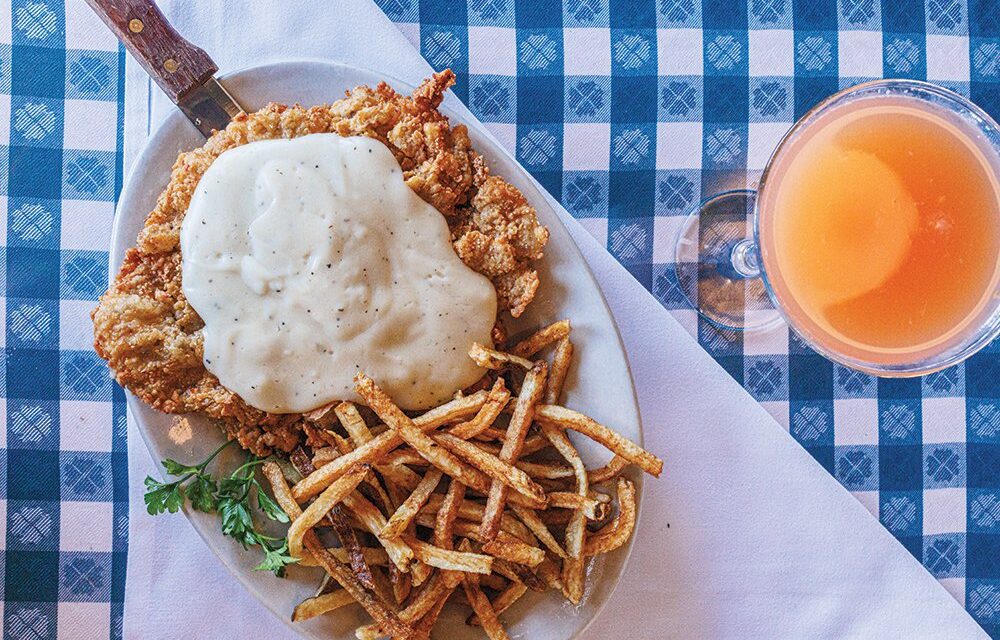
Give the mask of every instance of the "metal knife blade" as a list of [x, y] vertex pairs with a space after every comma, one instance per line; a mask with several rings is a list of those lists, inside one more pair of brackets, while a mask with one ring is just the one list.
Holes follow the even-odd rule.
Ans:
[[177, 105], [187, 117], [199, 130], [206, 137], [210, 136], [214, 130], [222, 130], [236, 115], [245, 114], [245, 111], [219, 81], [213, 75], [205, 83], [192, 89], [177, 101]]

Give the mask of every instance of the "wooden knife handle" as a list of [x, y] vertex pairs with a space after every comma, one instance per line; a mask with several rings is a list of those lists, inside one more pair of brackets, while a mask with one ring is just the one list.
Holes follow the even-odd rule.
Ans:
[[152, 0], [86, 0], [87, 4], [95, 11], [168, 96], [177, 104], [190, 90], [204, 83], [219, 69], [205, 51], [195, 46], [180, 36], [169, 23]]

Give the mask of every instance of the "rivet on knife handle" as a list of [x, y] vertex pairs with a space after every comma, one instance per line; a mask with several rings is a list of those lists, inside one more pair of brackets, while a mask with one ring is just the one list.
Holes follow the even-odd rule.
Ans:
[[103, 20], [169, 97], [175, 102], [179, 102], [193, 89], [205, 83], [217, 71], [217, 67], [207, 53], [181, 37], [168, 22], [152, 0], [85, 0]]
[[206, 52], [182, 38], [167, 21], [152, 0], [85, 0], [89, 4], [167, 95], [184, 113], [203, 135], [208, 136], [215, 130], [221, 130], [236, 116], [245, 111], [214, 77], [217, 67]]

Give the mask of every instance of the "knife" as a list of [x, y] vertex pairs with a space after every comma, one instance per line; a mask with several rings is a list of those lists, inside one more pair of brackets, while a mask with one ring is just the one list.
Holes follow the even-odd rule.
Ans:
[[246, 112], [214, 76], [219, 69], [207, 53], [181, 37], [169, 23], [152, 0], [85, 0], [88, 4], [114, 33], [132, 55], [204, 136], [210, 136], [214, 130], [221, 130], [235, 117]]

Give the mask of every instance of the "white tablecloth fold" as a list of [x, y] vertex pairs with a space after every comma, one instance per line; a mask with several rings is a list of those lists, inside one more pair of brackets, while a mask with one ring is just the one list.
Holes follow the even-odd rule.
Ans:
[[[635, 549], [628, 570], [609, 606], [583, 637], [676, 638], [970, 638], [986, 636], [963, 609], [882, 526], [751, 399], [587, 232], [560, 208], [560, 213], [600, 281], [624, 336], [639, 394], [647, 446], [667, 458], [665, 477], [647, 483]], [[259, 605], [225, 572], [181, 515], [152, 518], [144, 513], [141, 480], [154, 467], [133, 424], [129, 427], [129, 458], [131, 515], [124, 634], [128, 639], [195, 638], [291, 638], [294, 634]], [[160, 1], [161, 7], [180, 32], [210, 53], [224, 71], [287, 58], [323, 58], [371, 68], [416, 84], [430, 69], [399, 30], [369, 0], [342, 0], [334, 5], [255, 0], [242, 3]], [[131, 59], [127, 69], [125, 149], [127, 166], [144, 143], [149, 131], [172, 107]]]

